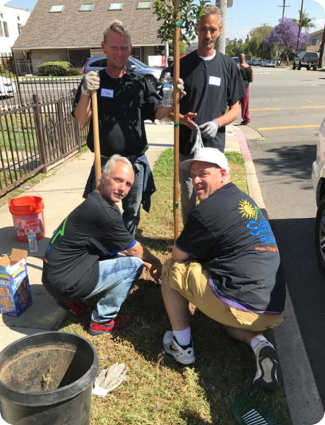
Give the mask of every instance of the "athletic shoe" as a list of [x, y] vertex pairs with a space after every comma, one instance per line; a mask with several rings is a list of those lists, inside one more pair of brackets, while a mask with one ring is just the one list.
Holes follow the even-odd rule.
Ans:
[[256, 351], [257, 371], [255, 377], [253, 381], [253, 385], [259, 387], [264, 390], [274, 392], [279, 386], [277, 376], [278, 357], [275, 349], [271, 343], [263, 341], [257, 346]]
[[71, 301], [61, 302], [61, 305], [75, 315], [75, 316], [80, 317], [85, 315], [91, 312], [91, 308], [86, 304], [84, 302], [80, 301], [76, 300], [78, 301]]
[[173, 356], [176, 361], [184, 365], [188, 365], [195, 362], [195, 357], [194, 350], [192, 344], [188, 348], [183, 348], [178, 344], [173, 335], [173, 331], [167, 331], [164, 336], [163, 341], [163, 345], [165, 352]]
[[95, 322], [91, 320], [91, 323], [89, 329], [89, 333], [92, 335], [98, 335], [102, 334], [106, 332], [110, 332], [114, 331], [119, 330], [127, 326], [132, 322], [132, 318], [130, 316], [118, 315], [115, 318], [110, 321], [102, 323]]
[[245, 121], [243, 121], [239, 124], [242, 125], [248, 125], [249, 123]]

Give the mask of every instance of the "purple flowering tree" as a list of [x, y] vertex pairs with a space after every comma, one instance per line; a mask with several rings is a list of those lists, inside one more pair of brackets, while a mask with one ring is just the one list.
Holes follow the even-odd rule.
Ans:
[[[270, 34], [265, 36], [263, 46], [266, 49], [276, 45], [278, 49], [280, 54], [284, 53], [289, 64], [289, 54], [293, 52], [297, 48], [299, 28], [299, 25], [295, 23], [292, 19], [287, 18], [279, 19], [279, 24], [276, 26], [274, 28]], [[301, 32], [299, 39], [299, 48], [304, 49], [307, 45], [309, 41], [309, 35], [306, 31], [305, 33]]]

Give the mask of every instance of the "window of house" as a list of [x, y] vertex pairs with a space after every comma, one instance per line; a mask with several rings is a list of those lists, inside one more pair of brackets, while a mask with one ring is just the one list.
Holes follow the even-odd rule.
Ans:
[[79, 11], [86, 12], [93, 11], [94, 7], [94, 3], [90, 3], [86, 4], [82, 4], [79, 10]]
[[318, 46], [320, 41], [319, 39], [313, 39], [312, 42], [313, 47], [314, 46]]
[[3, 20], [3, 25], [5, 37], [9, 37], [8, 23], [4, 21]]
[[139, 1], [137, 7], [137, 9], [150, 9], [151, 5], [151, 2], [149, 1]]
[[113, 2], [115, 3], [111, 3], [108, 10], [122, 10], [123, 4], [122, 2]]
[[22, 25], [19, 23], [17, 24], [18, 30], [19, 35], [20, 34]]
[[20, 17], [21, 16], [17, 15], [17, 20], [20, 21]]
[[1, 20], [0, 23], [0, 37], [4, 37], [3, 28]]
[[51, 13], [61, 13], [63, 11], [64, 5], [55, 5], [51, 7], [50, 12]]

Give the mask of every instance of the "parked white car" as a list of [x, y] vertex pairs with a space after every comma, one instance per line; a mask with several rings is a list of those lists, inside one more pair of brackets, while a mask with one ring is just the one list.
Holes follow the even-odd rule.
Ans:
[[325, 120], [324, 118], [319, 130], [319, 137], [317, 147], [316, 159], [313, 163], [312, 168], [312, 179], [316, 197], [316, 203], [318, 208], [316, 217], [315, 232], [315, 243], [318, 262], [321, 269], [325, 274]]
[[3, 76], [0, 76], [0, 97], [9, 97], [14, 96], [14, 95], [16, 92], [16, 87], [15, 85], [10, 79]]

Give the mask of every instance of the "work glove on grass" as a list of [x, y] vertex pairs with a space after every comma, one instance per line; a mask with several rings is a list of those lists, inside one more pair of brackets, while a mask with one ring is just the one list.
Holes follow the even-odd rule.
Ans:
[[105, 397], [108, 393], [118, 387], [123, 381], [127, 379], [125, 375], [128, 369], [124, 364], [115, 363], [110, 367], [101, 371], [99, 375], [96, 379], [94, 383], [93, 390], [93, 394], [101, 397]]

